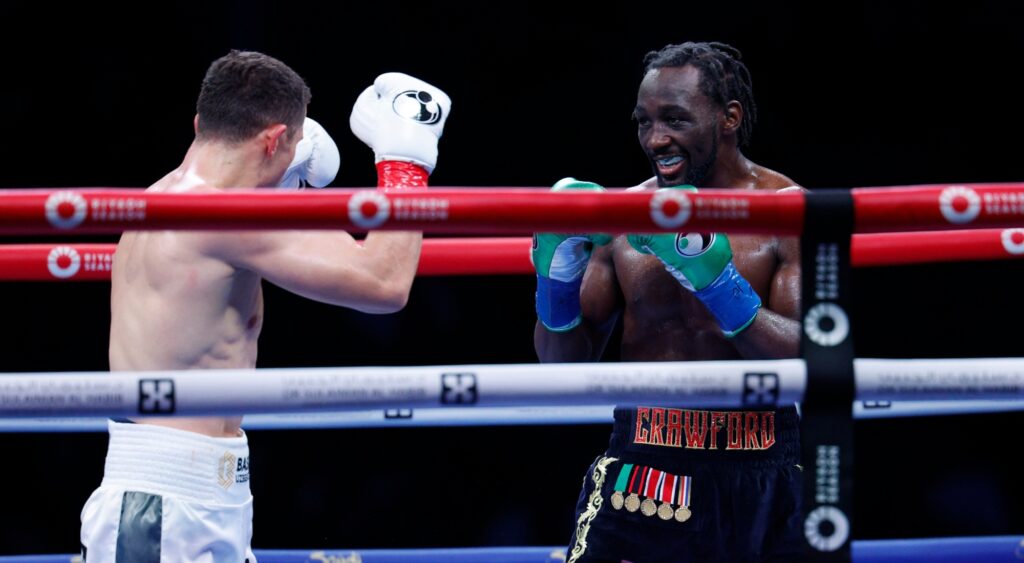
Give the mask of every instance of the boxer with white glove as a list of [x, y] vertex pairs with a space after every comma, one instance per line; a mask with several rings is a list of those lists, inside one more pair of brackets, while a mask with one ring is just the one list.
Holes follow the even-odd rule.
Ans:
[[333, 140], [323, 127], [313, 119], [306, 117], [303, 124], [303, 137], [296, 145], [295, 156], [278, 186], [283, 189], [298, 189], [307, 185], [319, 188], [323, 188], [333, 181], [337, 174], [340, 166], [340, 154], [338, 148]]
[[378, 174], [378, 186], [382, 188], [421, 188], [427, 186], [427, 178], [436, 166], [438, 152], [437, 144], [451, 108], [451, 100], [443, 91], [421, 80], [402, 73], [386, 73], [377, 77], [373, 85], [365, 89], [357, 99], [350, 117], [350, 125], [354, 134], [374, 151]]

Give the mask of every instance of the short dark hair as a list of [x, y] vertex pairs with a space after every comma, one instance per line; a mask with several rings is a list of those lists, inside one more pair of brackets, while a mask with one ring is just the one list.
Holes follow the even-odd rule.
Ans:
[[703, 94], [723, 108], [729, 101], [736, 100], [743, 106], [744, 113], [738, 134], [738, 145], [743, 146], [749, 142], [757, 115], [757, 111], [752, 92], [752, 84], [749, 71], [741, 61], [741, 54], [739, 50], [725, 43], [713, 42], [688, 42], [680, 44], [670, 44], [657, 51], [651, 51], [644, 57], [645, 73], [664, 67], [680, 67], [688, 64], [697, 68], [701, 74], [700, 88]]
[[251, 138], [270, 125], [280, 123], [289, 126], [289, 136], [301, 128], [305, 110], [311, 98], [310, 90], [296, 72], [279, 60], [258, 52], [233, 50], [211, 64], [203, 80], [197, 104], [199, 138], [229, 142], [239, 142]]

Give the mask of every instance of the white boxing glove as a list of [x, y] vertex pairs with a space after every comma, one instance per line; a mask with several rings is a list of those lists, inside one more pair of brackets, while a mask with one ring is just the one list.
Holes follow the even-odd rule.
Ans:
[[435, 168], [438, 154], [437, 145], [451, 107], [451, 100], [443, 91], [423, 81], [402, 73], [386, 73], [377, 77], [373, 85], [362, 92], [355, 103], [350, 118], [350, 125], [354, 134], [375, 152], [375, 162], [390, 161], [410, 162], [424, 168], [428, 174]]
[[279, 184], [279, 188], [292, 189], [297, 189], [305, 185], [310, 185], [321, 189], [333, 181], [340, 167], [340, 153], [334, 141], [320, 124], [314, 120], [306, 117], [303, 124], [303, 137], [296, 145], [295, 156]]

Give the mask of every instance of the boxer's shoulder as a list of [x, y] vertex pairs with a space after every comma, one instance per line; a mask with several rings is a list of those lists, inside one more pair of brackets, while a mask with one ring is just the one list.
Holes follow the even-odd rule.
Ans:
[[759, 165], [755, 165], [755, 170], [756, 178], [754, 188], [761, 190], [779, 191], [800, 190], [804, 190], [797, 183], [787, 176], [774, 170]]

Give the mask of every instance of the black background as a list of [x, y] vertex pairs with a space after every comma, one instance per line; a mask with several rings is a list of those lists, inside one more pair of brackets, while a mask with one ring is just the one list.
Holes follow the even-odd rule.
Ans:
[[[773, 3], [638, 3], [604, 12], [587, 5], [557, 10], [538, 4], [394, 2], [366, 5], [240, 1], [57, 7], [41, 2], [6, 2], [0, 9], [5, 26], [0, 107], [4, 126], [0, 187], [147, 186], [179, 163], [191, 140], [195, 98], [207, 65], [232, 47], [264, 51], [285, 61], [304, 77], [315, 94], [309, 111], [337, 140], [344, 163], [334, 186], [369, 186], [375, 182], [371, 153], [348, 132], [347, 120], [354, 97], [382, 71], [405, 71], [446, 89], [454, 102], [431, 183], [436, 186], [545, 186], [568, 174], [620, 188], [650, 176], [630, 119], [645, 53], [671, 42], [718, 39], [739, 47], [752, 74], [761, 115], [747, 156], [812, 188], [1024, 180], [1020, 150], [1021, 19], [995, 2], [975, 1], [940, 10], [929, 2]], [[585, 469], [606, 444], [608, 426], [251, 432], [256, 548], [560, 545], [569, 539], [572, 507]], [[1020, 450], [1022, 415], [1006, 414], [858, 422], [855, 538], [887, 538], [1020, 533], [1024, 527], [1019, 463], [1009, 459]], [[261, 367], [532, 362], [533, 282], [528, 276], [418, 279], [406, 311], [377, 318], [306, 301], [267, 286]], [[1016, 357], [1022, 353], [1019, 262], [862, 269], [854, 273], [858, 357]], [[1, 434], [0, 447], [0, 554], [77, 551], [78, 510], [101, 477], [106, 438], [103, 434]], [[109, 289], [105, 283], [50, 285], [9, 283], [0, 285], [2, 371], [106, 370]]]

